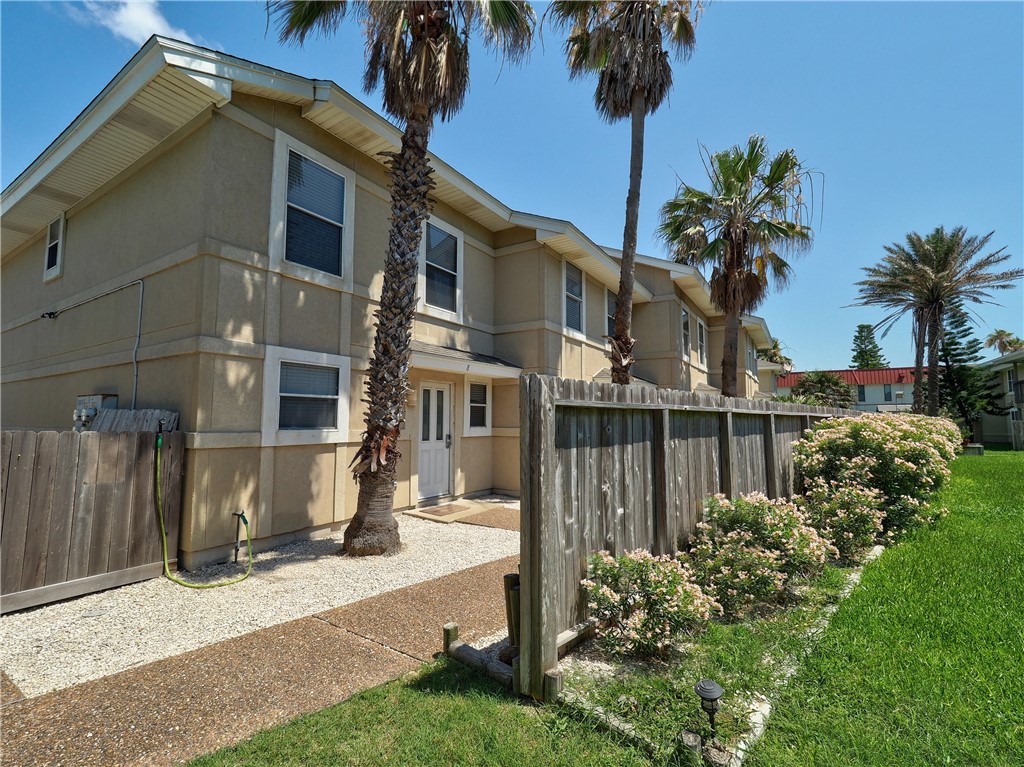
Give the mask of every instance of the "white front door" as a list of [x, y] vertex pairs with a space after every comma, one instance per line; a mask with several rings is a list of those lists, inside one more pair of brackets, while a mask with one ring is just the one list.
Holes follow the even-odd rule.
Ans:
[[421, 414], [419, 452], [419, 498], [424, 499], [447, 495], [451, 492], [450, 484], [451, 468], [450, 460], [452, 439], [451, 430], [451, 386], [447, 384], [425, 384], [420, 390], [420, 408]]

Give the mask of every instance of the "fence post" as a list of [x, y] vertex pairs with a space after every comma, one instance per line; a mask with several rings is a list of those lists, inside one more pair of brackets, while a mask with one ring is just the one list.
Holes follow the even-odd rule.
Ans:
[[545, 692], [545, 673], [557, 666], [557, 622], [558, 584], [546, 580], [558, 573], [555, 558], [565, 554], [552, 544], [557, 506], [556, 490], [555, 411], [554, 380], [531, 374], [522, 379], [520, 402], [521, 435], [529, 435], [521, 440], [521, 585], [519, 690], [543, 701]]
[[676, 519], [671, 506], [671, 485], [672, 479], [669, 464], [671, 453], [669, 443], [670, 435], [668, 408], [653, 413], [653, 440], [652, 451], [654, 466], [653, 474], [654, 530], [657, 550], [656, 554], [669, 554], [675, 551], [678, 534], [675, 523]]
[[764, 429], [764, 445], [766, 488], [766, 494], [771, 498], [780, 498], [779, 483], [780, 468], [776, 457], [775, 440], [775, 417], [773, 413], [767, 413], [763, 419]]
[[734, 454], [732, 411], [719, 413], [720, 470], [720, 492], [729, 498], [733, 497], [733, 489], [735, 485], [733, 473], [735, 465]]

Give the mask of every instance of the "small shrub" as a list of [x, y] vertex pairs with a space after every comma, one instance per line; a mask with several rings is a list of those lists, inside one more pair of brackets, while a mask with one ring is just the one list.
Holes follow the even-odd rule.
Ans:
[[813, 575], [819, 572], [829, 557], [838, 554], [809, 522], [803, 511], [796, 504], [784, 499], [771, 499], [760, 493], [750, 493], [731, 501], [721, 494], [707, 498], [705, 505], [705, 522], [709, 525], [712, 536], [716, 538], [725, 533], [744, 531], [751, 534], [751, 543], [776, 554], [779, 569], [787, 575]]
[[881, 508], [881, 493], [877, 490], [852, 482], [828, 483], [820, 479], [810, 485], [804, 499], [809, 521], [836, 549], [840, 558], [846, 561], [854, 561], [882, 535], [885, 513]]
[[580, 582], [586, 594], [591, 617], [606, 623], [598, 628], [598, 640], [610, 651], [620, 654], [650, 656], [662, 654], [670, 647], [672, 639], [682, 633], [700, 629], [720, 607], [693, 580], [692, 574], [687, 566], [673, 557], [655, 557], [645, 550], [635, 550], [615, 558], [605, 551], [591, 555], [588, 561], [588, 578]]
[[783, 572], [779, 554], [758, 545], [753, 534], [745, 530], [736, 530], [726, 533], [715, 533], [709, 525], [702, 523], [698, 525], [698, 535], [688, 554], [680, 555], [691, 566], [698, 584], [715, 599], [725, 617], [733, 619], [741, 617], [755, 604], [777, 600], [784, 591], [787, 575]]
[[794, 445], [794, 462], [809, 489], [821, 480], [828, 485], [859, 484], [879, 491], [885, 512], [884, 529], [889, 537], [925, 521], [928, 517], [924, 504], [950, 475], [949, 463], [956, 455], [960, 441], [958, 427], [946, 419], [907, 414], [873, 413], [858, 417], [838, 418], [820, 422], [799, 442]]

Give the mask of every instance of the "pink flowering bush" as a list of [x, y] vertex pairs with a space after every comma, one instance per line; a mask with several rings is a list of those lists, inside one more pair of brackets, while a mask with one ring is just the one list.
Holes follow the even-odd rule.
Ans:
[[939, 489], [950, 474], [949, 464], [956, 455], [960, 441], [958, 428], [950, 420], [902, 413], [872, 413], [859, 417], [836, 418], [819, 423], [794, 445], [794, 462], [809, 489], [821, 482], [840, 485], [856, 484], [877, 490], [885, 513], [884, 528], [888, 537], [920, 524], [929, 519], [925, 503], [930, 495]]
[[685, 564], [670, 556], [655, 557], [645, 550], [639, 549], [614, 557], [604, 550], [588, 558], [588, 577], [581, 582], [588, 601], [590, 616], [600, 621], [597, 637], [608, 650], [620, 654], [650, 656], [664, 654], [671, 645], [672, 639], [681, 633], [699, 630], [710, 619], [712, 614], [721, 612], [719, 605], [694, 582], [692, 574]]
[[760, 493], [749, 493], [731, 501], [721, 494], [710, 497], [705, 501], [705, 520], [712, 538], [717, 538], [726, 533], [741, 531], [749, 533], [751, 543], [777, 555], [778, 570], [788, 575], [814, 575], [820, 572], [826, 561], [838, 553], [831, 545], [809, 522], [803, 510], [791, 501], [784, 499], [771, 499]]
[[780, 555], [759, 545], [753, 533], [743, 530], [715, 533], [709, 525], [702, 523], [698, 525], [698, 534], [688, 553], [678, 555], [691, 566], [698, 584], [717, 601], [725, 618], [735, 619], [741, 617], [755, 604], [777, 600], [782, 596], [787, 578], [782, 566]]
[[882, 498], [881, 491], [852, 482], [827, 482], [821, 478], [810, 484], [803, 499], [803, 503], [810, 523], [826, 538], [832, 543], [841, 559], [850, 562], [854, 561], [882, 535], [885, 513], [881, 508]]

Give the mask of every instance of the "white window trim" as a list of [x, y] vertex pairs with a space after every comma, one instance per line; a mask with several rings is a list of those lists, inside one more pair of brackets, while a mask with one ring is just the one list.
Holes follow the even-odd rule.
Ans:
[[[348, 441], [351, 371], [351, 358], [345, 356], [267, 345], [263, 371], [263, 405], [261, 431], [261, 446], [272, 446], [339, 443]], [[338, 405], [337, 422], [334, 429], [279, 429], [280, 370], [282, 362], [287, 362], [338, 368]]]
[[[447, 321], [463, 324], [464, 247], [464, 235], [462, 231], [442, 220], [431, 215], [424, 224], [418, 256], [417, 299], [417, 312], [428, 316]], [[456, 299], [456, 311], [452, 312], [426, 303], [426, 265], [427, 223], [456, 238], [457, 247]]]
[[[270, 230], [268, 248], [270, 270], [301, 280], [332, 288], [353, 291], [353, 268], [356, 188], [357, 176], [353, 170], [280, 130], [275, 130], [275, 137], [271, 187]], [[289, 261], [285, 257], [287, 206], [287, 187], [289, 155], [292, 150], [343, 177], [345, 182], [344, 197], [344, 219], [342, 223], [342, 251], [340, 276]]]
[[[697, 361], [697, 368], [704, 372], [708, 372], [709, 340], [707, 325], [698, 317], [696, 318], [698, 329], [696, 341]], [[701, 357], [701, 352], [700, 347], [702, 334], [704, 341], [704, 357], [702, 361]]]
[[[44, 260], [43, 282], [47, 283], [62, 276], [64, 251], [65, 247], [66, 233], [66, 217], [63, 212], [59, 217], [48, 223], [45, 229], [43, 249], [43, 262]], [[50, 243], [49, 238], [49, 234], [50, 228], [55, 221], [59, 221], [59, 226], [60, 230], [58, 243], [56, 264], [51, 268], [47, 269], [46, 262]]]
[[[466, 376], [464, 383], [464, 415], [463, 422], [464, 426], [463, 437], [488, 437], [492, 435], [493, 405], [491, 380], [485, 378]], [[487, 393], [486, 414], [486, 427], [470, 427], [470, 384], [481, 384], [486, 386]]]
[[575, 263], [572, 265], [581, 271], [581, 297], [580, 322], [582, 330], [577, 330], [568, 326], [566, 309], [568, 296], [567, 287], [567, 272], [566, 265], [570, 261], [563, 258], [562, 264], [561, 287], [561, 304], [562, 314], [561, 323], [566, 336], [580, 340], [587, 340], [586, 330], [587, 326], [586, 296], [587, 273]]
[[[614, 334], [614, 314], [617, 307], [617, 294], [611, 290], [606, 288], [605, 291], [605, 310], [607, 314], [609, 300], [611, 300], [612, 306], [614, 307], [611, 315], [606, 315], [606, 320], [610, 319], [613, 325], [610, 332], [606, 334], [610, 336]], [[608, 344], [610, 347], [610, 342]]]

